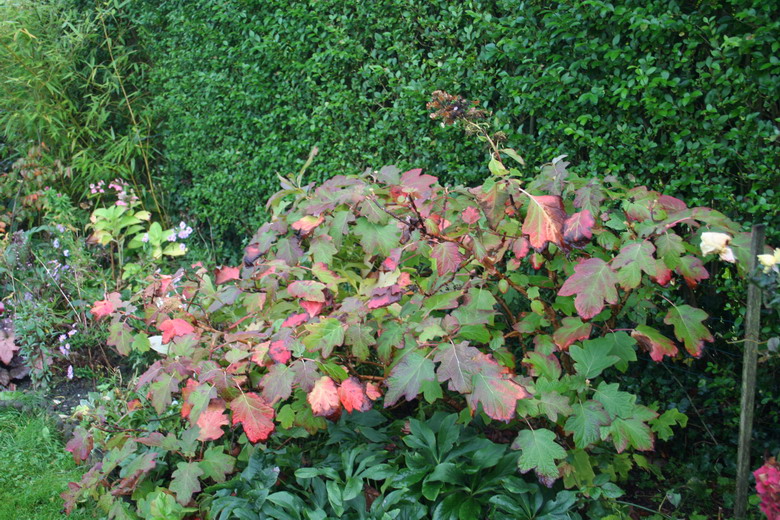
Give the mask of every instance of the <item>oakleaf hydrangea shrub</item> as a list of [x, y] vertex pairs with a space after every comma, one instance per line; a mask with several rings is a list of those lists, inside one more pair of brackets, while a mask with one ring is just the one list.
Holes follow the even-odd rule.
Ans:
[[[515, 151], [495, 149], [484, 184], [476, 187], [442, 186], [437, 178], [418, 169], [403, 171], [391, 167], [335, 177], [319, 185], [302, 183], [301, 178], [282, 178], [282, 189], [267, 201], [272, 218], [255, 232], [238, 265], [209, 270], [199, 265], [155, 278], [131, 298], [113, 292], [92, 307], [94, 318], [110, 322], [110, 342], [120, 354], [155, 351], [157, 358], [134, 382], [127, 398], [82, 411], [83, 423], [68, 447], [78, 461], [90, 461], [94, 466], [64, 494], [67, 511], [89, 498], [120, 519], [167, 506], [182, 516], [197, 509], [203, 490], [239, 472], [259, 446], [276, 446], [317, 433], [340, 416], [376, 409], [400, 419], [420, 407], [457, 412], [460, 423], [486, 423], [501, 432], [516, 452], [516, 469], [529, 482], [574, 489], [583, 496], [620, 495], [612, 484], [634, 464], [648, 465], [641, 452], [653, 450], [655, 439], [668, 439], [687, 418], [674, 407], [662, 413], [641, 403], [614, 380], [643, 350], [657, 362], [698, 355], [714, 339], [707, 326], [707, 315], [687, 298], [709, 276], [700, 247], [702, 232], [727, 233], [736, 264], [747, 265], [749, 236], [720, 212], [702, 207], [689, 208], [683, 201], [640, 186], [627, 186], [614, 177], [582, 177], [570, 171], [561, 157], [530, 176]], [[281, 490], [292, 477], [283, 470], [273, 487]]]

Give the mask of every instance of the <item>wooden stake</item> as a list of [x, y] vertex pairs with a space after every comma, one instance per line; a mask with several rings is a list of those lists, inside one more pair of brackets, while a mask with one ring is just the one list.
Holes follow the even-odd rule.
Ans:
[[[747, 304], [745, 323], [745, 334], [741, 396], [741, 409], [739, 439], [737, 461], [737, 471], [734, 513], [735, 518], [739, 520], [746, 517], [748, 491], [750, 480], [750, 449], [754, 412], [755, 393], [757, 362], [757, 347], [760, 329], [761, 297], [761, 289], [755, 284], [749, 283], [748, 287]], [[763, 251], [765, 225], [753, 225], [750, 251], [749, 272], [752, 273], [756, 266], [757, 256]]]

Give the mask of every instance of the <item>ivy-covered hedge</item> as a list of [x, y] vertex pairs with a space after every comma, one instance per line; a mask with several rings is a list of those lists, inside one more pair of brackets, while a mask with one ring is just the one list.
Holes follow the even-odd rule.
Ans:
[[339, 171], [354, 171], [389, 163], [420, 166], [445, 180], [475, 184], [484, 177], [484, 151], [478, 143], [455, 140], [430, 123], [424, 107], [430, 92], [440, 88], [478, 100], [494, 114], [493, 128], [502, 130], [532, 164], [564, 152], [586, 173], [628, 175], [696, 202], [730, 209], [744, 220], [778, 214], [775, 173], [779, 157], [778, 151], [780, 14], [778, 3], [759, 0], [680, 2], [662, 0], [618, 2], [586, 1], [567, 2], [488, 0], [415, 2], [400, 0], [354, 3], [331, 0], [276, 2], [257, 0], [199, 2], [131, 0], [131, 19], [138, 24], [153, 65], [150, 88], [160, 121], [167, 183], [176, 190], [177, 202], [219, 232], [252, 230], [261, 209], [257, 201], [272, 193], [277, 174], [297, 170], [316, 144], [320, 152], [309, 172], [320, 181]]

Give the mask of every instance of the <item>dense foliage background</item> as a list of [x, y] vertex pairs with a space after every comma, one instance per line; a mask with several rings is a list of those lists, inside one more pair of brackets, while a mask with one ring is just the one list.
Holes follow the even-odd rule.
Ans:
[[637, 177], [643, 182], [689, 198], [692, 204], [716, 204], [749, 221], [777, 215], [776, 178], [780, 108], [777, 1], [682, 2], [652, 1], [607, 2], [471, 1], [466, 2], [386, 0], [368, 3], [245, 0], [228, 4], [214, 0], [195, 2], [134, 0], [128, 4], [152, 65], [148, 81], [165, 157], [164, 183], [176, 193], [178, 204], [219, 231], [253, 231], [263, 199], [276, 187], [276, 172], [286, 173], [316, 145], [321, 151], [311, 170], [320, 181], [335, 173], [391, 164], [420, 167], [446, 180], [475, 184], [485, 175], [479, 167], [485, 151], [473, 142], [457, 140], [430, 125], [424, 106], [430, 92], [438, 88], [476, 98], [495, 114], [493, 123], [533, 165], [565, 153], [579, 171]]
[[[380, 0], [368, 3], [331, 1], [185, 0], [8, 0], [0, 5], [0, 302], [17, 335], [12, 362], [2, 370], [18, 370], [10, 385], [30, 375], [40, 387], [68, 378], [100, 380], [109, 390], [123, 385], [102, 379], [117, 360], [112, 348], [104, 349], [107, 328], [93, 323], [87, 309], [113, 289], [128, 295], [145, 285], [144, 278], [159, 268], [172, 274], [181, 263], [238, 264], [242, 247], [267, 217], [264, 207], [283, 175], [298, 172], [316, 147], [318, 152], [304, 174], [305, 183], [395, 163], [402, 171], [418, 167], [447, 183], [477, 186], [489, 178], [487, 145], [430, 119], [425, 104], [437, 88], [479, 100], [491, 130], [526, 158], [528, 179], [553, 158], [566, 154], [570, 172], [582, 178], [615, 176], [627, 186], [643, 184], [694, 205], [712, 206], [742, 224], [769, 222], [769, 243], [777, 243], [780, 112], [780, 0], [644, 1], [434, 1]], [[632, 475], [630, 494], [636, 502], [659, 510], [680, 504], [679, 514], [730, 508], [738, 425], [745, 283], [717, 261], [705, 264], [712, 276], [684, 298], [712, 316], [707, 323], [717, 340], [699, 358], [658, 365], [646, 354], [615, 381], [648, 405], [661, 396], [664, 406], [688, 414], [689, 424], [670, 441], [659, 441], [648, 472]], [[754, 443], [755, 463], [777, 450], [779, 380], [775, 376], [780, 360], [762, 343]], [[765, 310], [763, 340], [777, 336], [776, 313]], [[120, 362], [124, 374], [145, 368], [149, 354]], [[138, 221], [126, 222], [121, 197], [128, 197]], [[14, 342], [12, 328], [2, 323], [0, 334]], [[188, 254], [184, 260], [159, 257]]]

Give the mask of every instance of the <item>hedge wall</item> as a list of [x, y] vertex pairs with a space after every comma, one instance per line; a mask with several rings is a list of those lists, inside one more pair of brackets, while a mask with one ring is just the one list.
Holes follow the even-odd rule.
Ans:
[[424, 105], [433, 89], [441, 89], [483, 101], [482, 106], [493, 111], [493, 122], [533, 166], [565, 153], [580, 172], [634, 176], [699, 203], [726, 209], [741, 220], [770, 219], [778, 214], [776, 171], [779, 163], [780, 2], [763, 0], [702, 1], [636, 0], [612, 4], [595, 0], [566, 2], [490, 0], [413, 2], [408, 0], [346, 1], [196, 0], [131, 0], [130, 8], [152, 62], [151, 88], [165, 156], [164, 178], [179, 204], [223, 236], [251, 233], [267, 196], [277, 185], [275, 173], [297, 171], [315, 144], [321, 150], [308, 174], [314, 179], [391, 163], [419, 166], [447, 180], [473, 183], [485, 175], [483, 145], [431, 123]]

